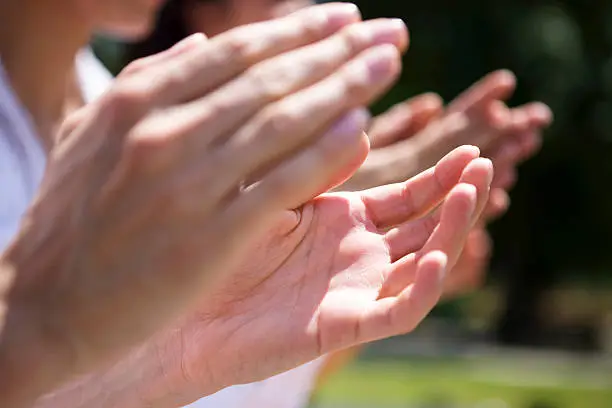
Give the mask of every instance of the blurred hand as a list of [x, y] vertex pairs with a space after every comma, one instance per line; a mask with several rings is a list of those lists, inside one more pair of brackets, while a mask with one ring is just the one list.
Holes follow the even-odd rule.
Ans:
[[510, 205], [507, 191], [516, 182], [516, 166], [534, 154], [541, 144], [541, 131], [552, 122], [552, 114], [545, 104], [534, 102], [515, 108], [510, 108], [504, 103], [514, 92], [516, 81], [511, 72], [500, 70], [486, 76], [460, 95], [443, 110], [442, 99], [434, 94], [424, 94], [397, 105], [387, 112], [375, 118], [369, 130], [372, 150], [362, 167], [340, 189], [353, 190], [367, 188], [386, 183], [394, 182], [413, 175], [431, 165], [450, 150], [462, 144], [471, 144], [480, 148], [484, 157], [490, 157], [495, 167], [495, 175], [489, 200], [478, 229], [473, 232], [467, 242], [465, 250], [447, 283], [448, 296], [464, 293], [483, 279], [490, 255], [491, 243], [485, 229], [486, 223], [502, 215]]
[[[407, 34], [402, 22], [382, 20], [353, 25], [337, 34], [338, 30], [360, 19], [355, 6], [334, 4], [308, 9], [279, 20], [238, 28], [210, 40], [195, 36], [164, 53], [134, 63], [121, 74], [107, 95], [69, 121], [51, 157], [41, 191], [25, 220], [20, 236], [2, 258], [2, 268], [18, 271], [0, 350], [0, 369], [10, 380], [2, 384], [2, 406], [28, 405], [28, 400], [74, 373], [84, 372], [120, 355], [178, 317], [198, 300], [207, 299], [215, 306], [224, 292], [214, 291], [242, 262], [251, 244], [258, 241], [278, 219], [289, 215], [300, 225], [306, 225], [303, 204], [349, 176], [367, 155], [368, 143], [363, 131], [367, 120], [364, 108], [397, 78], [400, 67], [399, 50], [406, 48]], [[240, 360], [216, 360], [215, 372], [245, 372], [228, 364], [246, 365]], [[284, 366], [305, 353], [303, 344], [296, 344]], [[294, 268], [309, 269], [306, 254], [295, 260]], [[220, 314], [208, 330], [212, 330], [226, 318]], [[432, 269], [438, 255], [422, 267]], [[19, 382], [28, 379], [28, 387], [14, 387]]]
[[552, 117], [550, 109], [545, 105], [536, 101], [516, 108], [508, 108], [504, 103], [514, 92], [516, 81], [511, 72], [500, 70], [486, 76], [456, 98], [443, 110], [441, 98], [434, 94], [425, 94], [399, 104], [387, 112], [375, 118], [368, 132], [372, 149], [365, 163], [355, 175], [343, 185], [340, 189], [353, 190], [367, 188], [404, 179], [428, 168], [451, 149], [464, 144], [475, 145], [481, 149], [483, 156], [492, 158], [496, 169], [494, 187], [507, 188], [513, 184], [516, 164], [533, 155], [540, 145], [541, 130], [550, 124]]

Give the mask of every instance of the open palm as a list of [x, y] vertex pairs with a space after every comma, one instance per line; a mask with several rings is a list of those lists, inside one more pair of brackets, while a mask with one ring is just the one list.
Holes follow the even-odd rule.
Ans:
[[[180, 328], [181, 366], [189, 379], [208, 389], [214, 381], [216, 388], [262, 379], [297, 366], [331, 351], [410, 331], [423, 319], [436, 303], [442, 290], [444, 271], [456, 261], [468, 232], [485, 204], [492, 176], [492, 165], [487, 159], [478, 159], [478, 148], [462, 147], [450, 153], [433, 168], [404, 183], [385, 186], [357, 193], [338, 193], [322, 195], [305, 206], [300, 212], [288, 211], [280, 216], [279, 227], [253, 249], [249, 263], [210, 296], [203, 300], [197, 311]], [[223, 367], [243, 368], [223, 373]], [[441, 209], [431, 212], [444, 199]]]

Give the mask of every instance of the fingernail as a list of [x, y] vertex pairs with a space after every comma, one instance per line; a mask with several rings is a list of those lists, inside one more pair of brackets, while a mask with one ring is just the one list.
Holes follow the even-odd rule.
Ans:
[[408, 40], [408, 32], [405, 23], [400, 19], [379, 19], [366, 22], [363, 26], [363, 30], [368, 30], [372, 43], [377, 44], [389, 43], [395, 45], [402, 50], [406, 48]]
[[361, 14], [357, 6], [351, 3], [335, 3], [323, 6], [317, 9], [316, 18], [319, 23], [331, 30], [336, 30], [347, 25], [361, 20]]
[[397, 49], [395, 46], [388, 44], [373, 47], [367, 55], [365, 63], [367, 68], [369, 82], [374, 83], [386, 80], [391, 76], [399, 71], [400, 65], [399, 54]]
[[344, 135], [351, 135], [356, 133], [365, 131], [371, 118], [371, 116], [368, 110], [364, 108], [358, 108], [350, 111], [339, 119], [332, 127], [331, 132], [335, 134]]

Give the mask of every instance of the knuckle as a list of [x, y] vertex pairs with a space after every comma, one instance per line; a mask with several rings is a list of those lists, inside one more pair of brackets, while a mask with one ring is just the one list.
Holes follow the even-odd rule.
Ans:
[[169, 94], [185, 88], [185, 84], [188, 83], [188, 79], [189, 75], [187, 71], [176, 66], [175, 65], [174, 69], [166, 70], [159, 72], [154, 76], [151, 77], [156, 79], [149, 82], [151, 89], [151, 96], [156, 95], [161, 97], [165, 97]]
[[128, 64], [121, 72], [118, 77], [124, 77], [133, 75], [143, 70], [148, 64], [148, 59], [146, 56], [145, 58], [141, 58], [133, 61]]
[[228, 59], [235, 61], [242, 67], [245, 69], [253, 64], [257, 59], [257, 46], [253, 39], [256, 38], [248, 27], [243, 27], [241, 28], [237, 28], [230, 31], [222, 47], [221, 53]]
[[282, 138], [291, 137], [295, 130], [296, 123], [300, 122], [302, 118], [300, 113], [286, 105], [278, 104], [277, 106], [266, 108], [262, 114], [262, 120], [263, 124], [261, 128], [261, 133], [265, 134], [268, 137], [278, 138], [278, 142], [282, 142]]
[[355, 63], [351, 63], [343, 69], [339, 71], [335, 81], [338, 81], [333, 86], [338, 89], [339, 96], [342, 103], [354, 105], [361, 103], [369, 99], [369, 95], [372, 93], [373, 85], [368, 79], [368, 75], [367, 70], [363, 64]]
[[347, 27], [341, 31], [341, 38], [343, 45], [346, 49], [350, 55], [354, 55], [365, 48], [366, 46], [371, 40], [366, 30], [364, 30], [362, 25], [358, 24], [354, 24]]
[[311, 42], [318, 40], [327, 26], [328, 19], [320, 9], [313, 8], [308, 15], [300, 16], [294, 20], [287, 21], [287, 24], [291, 25], [295, 24], [299, 37]]
[[344, 95], [347, 101], [354, 101], [358, 102], [367, 99], [370, 89], [369, 85], [362, 74], [353, 73], [343, 77], [345, 78], [343, 86]]
[[151, 99], [151, 93], [149, 87], [145, 86], [141, 81], [118, 81], [114, 87], [101, 98], [101, 107], [104, 112], [108, 113], [111, 118], [119, 122], [138, 120], [148, 110]]
[[137, 125], [128, 136], [124, 144], [124, 154], [129, 163], [130, 168], [138, 173], [150, 174], [160, 169], [168, 167], [175, 159], [176, 154], [175, 141], [177, 137], [176, 131], [161, 123], [157, 120], [145, 120]]
[[249, 84], [261, 98], [267, 101], [277, 100], [284, 96], [290, 89], [294, 79], [294, 73], [295, 67], [293, 68], [285, 62], [278, 59], [272, 63], [257, 64], [248, 71]]
[[261, 190], [263, 192], [261, 200], [268, 203], [277, 201], [289, 196], [294, 192], [299, 189], [295, 184], [295, 175], [288, 172], [280, 173], [271, 178], [267, 179], [265, 183], [265, 188]]

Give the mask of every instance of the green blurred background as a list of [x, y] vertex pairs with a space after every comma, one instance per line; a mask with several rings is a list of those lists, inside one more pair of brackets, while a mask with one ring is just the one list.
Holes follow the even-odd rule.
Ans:
[[[405, 71], [396, 88], [373, 109], [378, 112], [400, 101], [423, 92], [435, 91], [448, 101], [485, 74], [497, 68], [508, 68], [518, 76], [519, 86], [511, 105], [537, 100], [545, 101], [555, 112], [555, 125], [546, 133], [543, 152], [520, 168], [519, 182], [512, 193], [512, 210], [491, 227], [496, 247], [486, 290], [439, 307], [416, 334], [371, 346], [359, 361], [337, 374], [317, 395], [312, 405], [323, 407], [378, 407], [605, 408], [612, 407], [612, 177], [612, 1], [598, 0], [462, 0], [374, 0], [357, 2], [366, 18], [395, 16], [406, 20], [411, 33], [411, 46], [405, 58]], [[96, 41], [96, 51], [112, 69], [117, 70], [116, 54], [121, 49], [104, 41]]]

